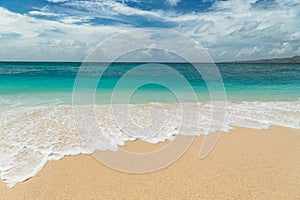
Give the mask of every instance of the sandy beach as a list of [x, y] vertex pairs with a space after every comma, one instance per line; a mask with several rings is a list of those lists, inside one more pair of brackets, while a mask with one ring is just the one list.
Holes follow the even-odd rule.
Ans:
[[[178, 160], [170, 166], [157, 172], [145, 174], [129, 174], [113, 170], [105, 166], [90, 155], [82, 155], [66, 157], [61, 160], [49, 162], [36, 176], [9, 189], [4, 182], [0, 182], [0, 193], [1, 199], [115, 199], [300, 199], [300, 130], [278, 127], [272, 127], [267, 130], [258, 130], [242, 128], [237, 128], [228, 133], [222, 133], [221, 137], [211, 154], [201, 161], [198, 157], [199, 149], [203, 140], [203, 136], [198, 137], [187, 152]], [[152, 151], [163, 146], [165, 144], [152, 145], [144, 142], [128, 142], [124, 148], [129, 151], [142, 152]]]
[[299, 24], [300, 0], [171, 0], [151, 1], [129, 0], [50, 0], [38, 1], [0, 0], [0, 200], [173, 200], [300, 200], [300, 28]]

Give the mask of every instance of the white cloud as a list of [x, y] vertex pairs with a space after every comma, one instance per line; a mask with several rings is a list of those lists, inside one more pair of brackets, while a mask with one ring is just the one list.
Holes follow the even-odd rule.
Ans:
[[70, 6], [75, 8], [84, 9], [89, 12], [89, 14], [108, 17], [109, 18], [118, 15], [129, 15], [127, 16], [134, 15], [158, 17], [160, 18], [163, 17], [162, 13], [158, 12], [142, 10], [137, 8], [130, 7], [125, 4], [119, 2], [113, 1], [84, 1], [78, 0], [80, 1], [70, 1], [65, 3], [66, 6]]
[[57, 17], [61, 16], [61, 14], [53, 13], [55, 12], [50, 12], [48, 7], [46, 6], [38, 10], [33, 10], [28, 12], [29, 15], [34, 16], [40, 16], [53, 17]]
[[[87, 47], [100, 41], [101, 39], [106, 38], [113, 33], [126, 30], [131, 27], [119, 26], [93, 26], [88, 24], [90, 19], [97, 18], [112, 19], [121, 22], [129, 22], [126, 16], [138, 18], [139, 17], [154, 19], [162, 23], [172, 23], [174, 29], [198, 41], [208, 49], [215, 60], [252, 59], [265, 57], [292, 56], [295, 52], [299, 52], [300, 40], [300, 29], [298, 23], [300, 15], [300, 3], [296, 0], [275, 0], [274, 5], [266, 8], [258, 7], [254, 7], [255, 0], [234, 0], [222, 1], [206, 0], [214, 3], [208, 12], [192, 13], [182, 14], [175, 11], [149, 10], [142, 10], [138, 8], [130, 7], [123, 3], [114, 1], [102, 1], [98, 0], [92, 1], [72, 0], [74, 1], [60, 0], [48, 0], [53, 3], [60, 3], [66, 7], [80, 10], [81, 15], [61, 13], [54, 12], [47, 7], [37, 10], [30, 11], [28, 14], [32, 16], [39, 16], [55, 17], [57, 21], [50, 21], [37, 19], [33, 17], [17, 14], [0, 8], [0, 33], [7, 34], [15, 33], [21, 35], [15, 43], [5, 44], [19, 50], [25, 46], [35, 45], [35, 49], [42, 45], [46, 50], [48, 45], [52, 48], [46, 51], [51, 51], [55, 59], [55, 51], [61, 52], [60, 46], [66, 46], [66, 49], [74, 47], [72, 41], [81, 41], [82, 50], [84, 53]], [[46, 40], [40, 35], [47, 35], [47, 39], [53, 42], [50, 44], [41, 42]], [[176, 0], [168, 0], [169, 5], [175, 5], [180, 1]], [[79, 22], [86, 22], [80, 26], [75, 24]], [[71, 53], [74, 50], [69, 49]]]
[[62, 3], [67, 1], [69, 0], [47, 0], [47, 2], [54, 3]]
[[59, 19], [59, 21], [65, 23], [70, 24], [79, 23], [88, 22], [91, 18], [92, 20], [92, 18], [85, 16], [87, 17], [80, 17], [72, 16], [69, 16]]
[[249, 48], [242, 48], [238, 53], [236, 56], [237, 59], [238, 57], [247, 55], [247, 56], [251, 55], [250, 56], [256, 55], [255, 56], [263, 51], [264, 50], [260, 48], [256, 46], [255, 47]]
[[293, 33], [290, 37], [290, 41], [300, 41], [300, 32], [295, 32], [297, 33]]
[[[217, 60], [231, 60], [235, 58], [244, 59], [254, 59], [264, 57], [293, 56], [300, 44], [298, 20], [300, 16], [300, 3], [291, 0], [287, 2], [283, 0], [276, 0], [277, 6], [262, 10], [251, 6], [256, 1], [250, 0], [230, 0], [228, 1], [220, 1], [215, 2], [210, 12], [187, 14], [183, 15], [171, 16], [166, 15], [165, 19], [170, 20], [179, 24], [175, 29], [199, 41], [212, 52], [212, 56]], [[272, 51], [273, 48], [276, 49], [275, 44], [289, 42], [290, 48], [283, 47], [282, 51], [276, 50]], [[248, 49], [249, 53], [245, 53]]]
[[57, 17], [61, 15], [58, 14], [49, 12], [37, 11], [29, 11], [29, 15], [36, 16], [37, 15], [42, 16], [53, 17]]
[[279, 56], [286, 53], [290, 52], [292, 50], [292, 46], [289, 43], [285, 42], [283, 43], [277, 43], [275, 44], [273, 49], [268, 53], [271, 55], [277, 55]]
[[175, 6], [181, 1], [179, 0], [165, 0], [167, 1], [165, 2], [171, 6]]
[[62, 23], [58, 21], [53, 21], [38, 19], [28, 16], [14, 13], [5, 9], [0, 7], [0, 35], [9, 34], [18, 34], [18, 38], [13, 40], [7, 40], [10, 38], [0, 37], [0, 58], [4, 60], [58, 60], [63, 61], [82, 60], [88, 53], [94, 47], [105, 39], [116, 33], [127, 30], [123, 27], [79, 25]]

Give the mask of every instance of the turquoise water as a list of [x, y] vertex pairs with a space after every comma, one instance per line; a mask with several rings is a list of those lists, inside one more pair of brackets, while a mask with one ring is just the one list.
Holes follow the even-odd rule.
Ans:
[[[38, 105], [51, 104], [71, 104], [72, 100], [72, 93], [75, 79], [81, 63], [40, 63], [4, 62], [0, 64], [0, 106]], [[222, 76], [228, 101], [297, 101], [300, 97], [300, 64], [216, 64]], [[111, 95], [115, 87], [118, 80], [128, 71], [135, 68], [139, 64], [120, 63], [111, 65], [108, 69], [103, 72], [103, 65], [99, 64], [93, 64], [87, 69], [83, 73], [87, 81], [92, 80], [97, 80], [98, 75], [95, 71], [104, 73], [97, 87], [96, 98], [96, 102], [103, 104], [110, 103]], [[138, 88], [129, 101], [132, 103], [165, 102], [173, 102], [177, 101], [176, 96], [168, 88], [154, 84], [148, 84]], [[190, 64], [168, 64], [168, 66], [178, 71], [189, 82], [196, 93], [197, 97], [197, 101], [206, 101], [210, 99], [207, 87], [201, 76], [197, 72]], [[172, 86], [184, 94], [186, 86], [179, 80], [175, 79], [161, 68], [162, 73], [151, 73], [151, 71], [130, 77], [129, 82], [135, 82], [146, 78], [144, 74], [155, 77], [163, 76], [163, 79], [168, 79]], [[126, 94], [131, 89], [129, 84], [124, 84], [116, 91]], [[185, 101], [190, 101], [189, 97]]]

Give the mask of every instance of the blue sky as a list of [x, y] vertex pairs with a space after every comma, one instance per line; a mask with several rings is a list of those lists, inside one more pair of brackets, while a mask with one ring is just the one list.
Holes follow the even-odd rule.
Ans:
[[27, 0], [25, 4], [23, 0], [1, 0], [0, 5], [0, 60], [36, 60], [59, 61], [81, 61], [96, 45], [115, 34], [135, 28], [163, 28], [175, 30], [199, 42], [210, 54], [215, 61], [242, 60], [300, 55], [300, 28], [299, 24], [300, 14], [300, 2], [296, 0], [164, 0], [150, 0], [146, 1], [136, 0]]

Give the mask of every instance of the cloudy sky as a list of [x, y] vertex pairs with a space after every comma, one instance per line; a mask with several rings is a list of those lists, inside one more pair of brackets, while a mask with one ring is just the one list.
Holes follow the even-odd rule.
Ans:
[[32, 60], [55, 61], [81, 61], [98, 44], [116, 34], [135, 28], [161, 28], [175, 30], [199, 42], [209, 53], [215, 61], [242, 60], [291, 56], [300, 55], [300, 0], [294, 0], [159, 0], [49, 0], [0, 0], [0, 60]]

